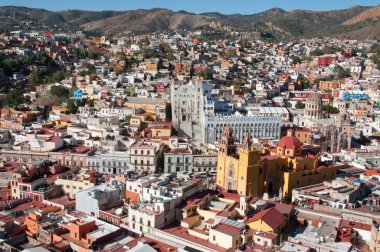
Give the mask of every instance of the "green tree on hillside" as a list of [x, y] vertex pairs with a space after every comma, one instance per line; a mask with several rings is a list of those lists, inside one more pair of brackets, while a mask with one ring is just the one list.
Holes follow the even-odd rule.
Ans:
[[211, 80], [213, 78], [213, 74], [212, 70], [207, 68], [208, 69], [205, 69], [199, 72], [198, 74], [199, 78], [203, 79], [204, 80]]
[[26, 102], [27, 100], [19, 90], [13, 90], [8, 93], [4, 103], [7, 106], [12, 107], [16, 107]]
[[304, 109], [305, 108], [305, 104], [303, 102], [299, 101], [297, 101], [296, 105], [295, 103], [295, 108], [298, 109]]

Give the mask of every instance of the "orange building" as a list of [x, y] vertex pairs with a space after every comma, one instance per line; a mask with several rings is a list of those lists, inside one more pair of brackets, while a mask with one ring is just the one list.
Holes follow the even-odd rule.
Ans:
[[302, 153], [302, 144], [298, 138], [292, 135], [285, 136], [280, 139], [275, 148], [269, 149], [258, 150], [251, 147], [251, 142], [248, 137], [244, 139], [244, 143], [242, 148], [238, 150], [234, 140], [232, 130], [226, 127], [223, 138], [222, 138], [218, 157], [216, 183], [219, 188], [229, 191], [248, 196], [260, 197], [265, 193], [278, 195], [281, 197], [290, 198], [293, 189], [304, 186], [320, 183], [326, 180], [334, 179], [336, 175], [336, 167], [332, 167], [319, 166], [319, 156]]
[[174, 70], [177, 71], [181, 71], [182, 70], [182, 66], [181, 63], [174, 63]]
[[[64, 230], [57, 225], [49, 221], [46, 215], [48, 213], [42, 213], [30, 212], [26, 218], [24, 222], [24, 228], [25, 226], [27, 236], [31, 237], [38, 240], [44, 244], [58, 248], [62, 251], [69, 251], [70, 247], [69, 243], [65, 242], [60, 235]], [[58, 209], [56, 208], [51, 208], [48, 212]]]
[[158, 69], [158, 65], [155, 63], [147, 63], [146, 66], [146, 70], [149, 71], [157, 71]]
[[319, 85], [319, 89], [322, 90], [327, 90], [325, 91], [336, 89], [340, 89], [342, 83], [341, 83], [337, 81], [320, 81]]
[[61, 224], [61, 225], [65, 231], [69, 232], [61, 235], [64, 239], [76, 245], [78, 252], [86, 252], [93, 251], [93, 246], [96, 246], [96, 244], [103, 244], [121, 235], [123, 231], [119, 228], [111, 225], [104, 225], [107, 223], [103, 223], [100, 226], [95, 219], [88, 217], [82, 217], [84, 218], [74, 220], [67, 223]]

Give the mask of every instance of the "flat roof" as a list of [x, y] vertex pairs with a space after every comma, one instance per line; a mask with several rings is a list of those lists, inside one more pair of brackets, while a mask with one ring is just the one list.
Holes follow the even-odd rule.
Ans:
[[107, 229], [103, 228], [104, 229], [99, 229], [92, 232], [87, 235], [94, 237], [95, 238], [100, 238], [107, 235], [111, 233], [111, 231]]

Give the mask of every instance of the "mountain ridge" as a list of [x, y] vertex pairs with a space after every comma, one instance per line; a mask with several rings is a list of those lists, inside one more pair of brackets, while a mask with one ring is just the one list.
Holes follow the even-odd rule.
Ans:
[[[380, 20], [377, 16], [377, 11], [380, 6], [369, 7], [361, 6], [354, 6], [347, 9], [324, 11], [296, 10], [286, 11], [280, 8], [273, 8], [260, 13], [248, 14], [222, 14], [217, 12], [193, 13], [184, 10], [178, 11], [173, 11], [165, 8], [143, 9], [123, 11], [106, 10], [102, 11], [64, 10], [55, 12], [43, 9], [12, 6], [2, 6], [0, 10], [0, 20], [10, 25], [22, 25], [25, 20], [30, 20], [37, 25], [52, 26], [78, 27], [86, 31], [96, 31], [102, 34], [118, 36], [137, 33], [145, 33], [181, 29], [191, 30], [206, 26], [213, 22], [219, 22], [239, 30], [263, 33], [269, 33], [274, 39], [291, 39], [327, 36], [355, 37], [359, 39], [380, 38], [380, 31], [375, 30], [380, 24]], [[376, 16], [368, 23], [368, 17]]]

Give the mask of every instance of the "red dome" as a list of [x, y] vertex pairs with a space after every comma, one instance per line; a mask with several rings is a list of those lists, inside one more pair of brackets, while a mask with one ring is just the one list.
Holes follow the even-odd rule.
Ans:
[[298, 138], [297, 137], [285, 136], [280, 139], [281, 140], [277, 143], [277, 147], [279, 147], [287, 149], [297, 149], [301, 148], [302, 144]]

